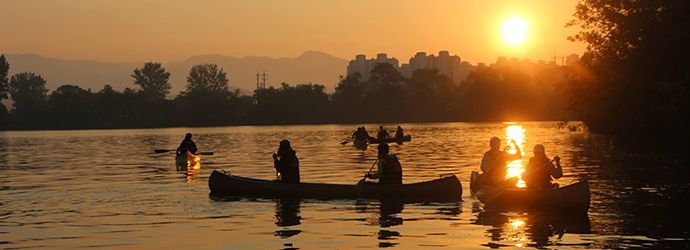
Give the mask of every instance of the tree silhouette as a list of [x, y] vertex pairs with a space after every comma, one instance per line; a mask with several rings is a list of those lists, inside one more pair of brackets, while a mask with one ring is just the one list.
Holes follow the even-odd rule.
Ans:
[[53, 128], [59, 128], [63, 129], [68, 128], [90, 128], [95, 126], [96, 116], [93, 103], [96, 96], [89, 91], [73, 85], [62, 85], [50, 95], [48, 101], [48, 115], [50, 118], [50, 123]]
[[217, 64], [199, 64], [192, 67], [189, 74], [187, 77], [187, 93], [199, 92], [202, 93], [224, 93], [229, 90], [228, 79], [226, 74], [223, 70], [218, 68]]
[[8, 77], [9, 69], [10, 66], [5, 57], [3, 53], [1, 56], [0, 54], [0, 100], [7, 99], [8, 97], [8, 87], [9, 81]]
[[686, 18], [690, 10], [690, 2], [681, 0], [653, 1], [613, 0], [606, 1], [594, 0], [583, 0], [576, 6], [575, 19], [566, 25], [571, 26], [580, 26], [583, 30], [569, 40], [587, 42], [588, 48], [582, 59], [582, 65], [577, 65], [569, 70], [569, 81], [562, 88], [569, 100], [571, 110], [593, 130], [616, 134], [618, 138], [633, 138], [639, 142], [642, 136], [666, 142], [681, 142], [678, 137], [690, 138], [690, 132], [686, 128], [690, 123], [687, 114], [690, 110], [690, 63], [688, 59], [690, 55], [687, 45], [690, 40], [690, 19]]
[[47, 98], [47, 94], [48, 90], [45, 86], [46, 82], [40, 75], [36, 75], [35, 73], [24, 72], [12, 75], [9, 85], [9, 93], [13, 102], [14, 109], [11, 113], [21, 125], [26, 125], [30, 127], [40, 126], [39, 122], [42, 116], [42, 112]]
[[142, 68], [136, 68], [131, 76], [134, 78], [134, 84], [140, 86], [146, 97], [151, 100], [164, 99], [172, 87], [169, 82], [170, 72], [168, 72], [160, 65], [162, 63], [146, 62]]
[[461, 95], [459, 86], [455, 85], [448, 77], [444, 75], [437, 69], [419, 69], [414, 72], [412, 77], [406, 82], [407, 96], [410, 102], [409, 115], [416, 120], [423, 121], [441, 121], [449, 119], [452, 117], [459, 117], [459, 102]]
[[228, 123], [235, 118], [236, 111], [233, 103], [239, 95], [239, 91], [230, 91], [228, 83], [229, 81], [225, 72], [215, 64], [199, 64], [192, 67], [187, 78], [187, 90], [181, 93], [176, 99], [176, 101], [183, 111], [182, 112], [189, 114], [195, 114], [193, 119], [189, 119], [183, 122], [189, 125], [197, 124], [216, 125], [223, 125]]
[[[0, 101], [8, 98], [8, 92], [9, 78], [8, 80], [9, 66], [10, 66], [5, 57], [3, 53], [0, 57]], [[0, 128], [4, 128], [6, 126], [8, 113], [7, 109], [3, 103], [0, 103]]]
[[379, 63], [372, 69], [368, 83], [365, 88], [363, 97], [365, 106], [371, 109], [367, 118], [373, 121], [394, 121], [399, 119], [404, 116], [408, 106], [407, 100], [405, 97], [405, 90], [403, 85], [405, 80], [401, 73], [390, 64], [386, 63]]

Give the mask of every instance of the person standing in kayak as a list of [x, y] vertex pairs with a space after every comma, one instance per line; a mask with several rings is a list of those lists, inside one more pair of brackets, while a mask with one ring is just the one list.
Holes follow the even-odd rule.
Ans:
[[365, 178], [375, 179], [379, 179], [379, 184], [402, 184], [402, 170], [401, 165], [396, 156], [392, 154], [389, 154], [389, 146], [385, 143], [381, 143], [378, 147], [378, 159], [377, 172], [370, 174], [365, 175]]
[[280, 181], [287, 183], [300, 183], [299, 160], [296, 156], [296, 152], [292, 149], [288, 140], [281, 140], [277, 154], [273, 154], [274, 164], [275, 169], [279, 173], [281, 177]]
[[534, 157], [530, 158], [528, 163], [525, 167], [525, 172], [522, 177], [528, 189], [537, 189], [554, 188], [558, 187], [558, 184], [552, 184], [552, 178], [557, 179], [562, 178], [563, 172], [560, 163], [560, 159], [557, 155], [554, 159], [556, 166], [551, 161], [545, 154], [545, 147], [540, 144], [536, 144], [533, 150]]
[[187, 150], [193, 154], [194, 154], [198, 151], [197, 150], [196, 144], [192, 140], [192, 135], [191, 133], [187, 133], [184, 140], [182, 141], [180, 145], [177, 149], [176, 155], [186, 155]]
[[501, 185], [505, 179], [507, 171], [507, 162], [522, 159], [521, 151], [515, 140], [511, 140], [511, 142], [515, 148], [516, 153], [512, 154], [500, 151], [501, 141], [499, 138], [494, 136], [490, 140], [491, 149], [484, 154], [481, 165], [481, 169], [486, 177], [484, 185], [493, 186]]

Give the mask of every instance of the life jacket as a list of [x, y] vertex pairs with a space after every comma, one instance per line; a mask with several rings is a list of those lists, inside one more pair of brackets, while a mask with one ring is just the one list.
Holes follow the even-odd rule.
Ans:
[[382, 175], [379, 179], [379, 184], [402, 184], [402, 169], [400, 163], [395, 155], [380, 155], [379, 157], [384, 160], [387, 166], [384, 170]]
[[493, 186], [497, 186], [502, 185], [504, 181], [507, 173], [507, 165], [505, 161], [495, 161], [501, 155], [501, 151], [493, 151], [489, 150], [484, 154], [490, 156], [490, 164], [493, 163], [493, 165], [483, 174], [488, 174], [485, 181], [484, 185]]
[[288, 160], [287, 167], [281, 171], [281, 181], [291, 183], [299, 183], [300, 181], [299, 164], [299, 160], [296, 156], [296, 152], [292, 149], [288, 149], [281, 153], [281, 161]]
[[[544, 188], [548, 188], [552, 186], [551, 169], [547, 166], [542, 165], [549, 163], [550, 159], [546, 157], [531, 157], [529, 161], [525, 168], [525, 172], [530, 174], [523, 176], [527, 188], [535, 188], [539, 187]], [[535, 169], [540, 167], [540, 169]]]

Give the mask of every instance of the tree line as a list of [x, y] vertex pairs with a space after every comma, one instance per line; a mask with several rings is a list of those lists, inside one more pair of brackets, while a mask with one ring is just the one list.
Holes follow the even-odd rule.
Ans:
[[172, 88], [169, 81], [170, 73], [157, 62], [149, 62], [131, 72], [133, 87], [118, 91], [107, 85], [97, 92], [72, 85], [63, 85], [51, 92], [46, 87], [46, 79], [32, 72], [24, 72], [8, 77], [9, 65], [3, 54], [0, 59], [0, 99], [11, 99], [12, 107], [0, 106], [0, 126], [4, 129], [59, 129], [167, 127], [182, 126], [211, 126], [261, 124], [288, 124], [418, 122], [527, 120], [558, 120], [564, 118], [563, 104], [554, 84], [562, 69], [545, 69], [534, 77], [513, 68], [480, 68], [471, 74], [463, 84], [457, 85], [436, 69], [419, 69], [408, 80], [390, 64], [377, 64], [371, 72], [371, 78], [364, 82], [359, 74], [342, 77], [333, 93], [327, 93], [325, 86], [317, 84], [299, 84], [295, 86], [284, 83], [280, 86], [255, 90], [252, 96], [242, 95], [238, 89], [230, 89], [226, 72], [215, 64], [200, 64], [192, 67], [187, 78], [186, 88], [173, 99], [166, 99]]
[[679, 0], [651, 1], [617, 0], [613, 1], [581, 0], [577, 5], [573, 20], [567, 25], [580, 27], [582, 31], [569, 40], [587, 43], [588, 47], [582, 59], [581, 63], [564, 72], [568, 79], [561, 87], [574, 118], [583, 121], [593, 131], [611, 134], [630, 145], [643, 145], [660, 150], [675, 149], [690, 138], [690, 115], [690, 49], [686, 48], [690, 40], [690, 19], [686, 17], [690, 10], [690, 1]]

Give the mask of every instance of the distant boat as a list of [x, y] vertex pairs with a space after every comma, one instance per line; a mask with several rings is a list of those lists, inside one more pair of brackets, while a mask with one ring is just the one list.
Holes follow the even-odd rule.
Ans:
[[213, 194], [246, 195], [264, 197], [294, 197], [324, 199], [355, 199], [359, 198], [378, 199], [397, 199], [414, 202], [419, 201], [460, 201], [462, 196], [462, 185], [454, 175], [434, 180], [409, 184], [391, 184], [385, 185], [370, 183], [364, 183], [359, 194], [356, 189], [358, 185], [338, 184], [303, 183], [284, 183], [237, 176], [224, 172], [214, 170], [209, 177], [209, 188]]

